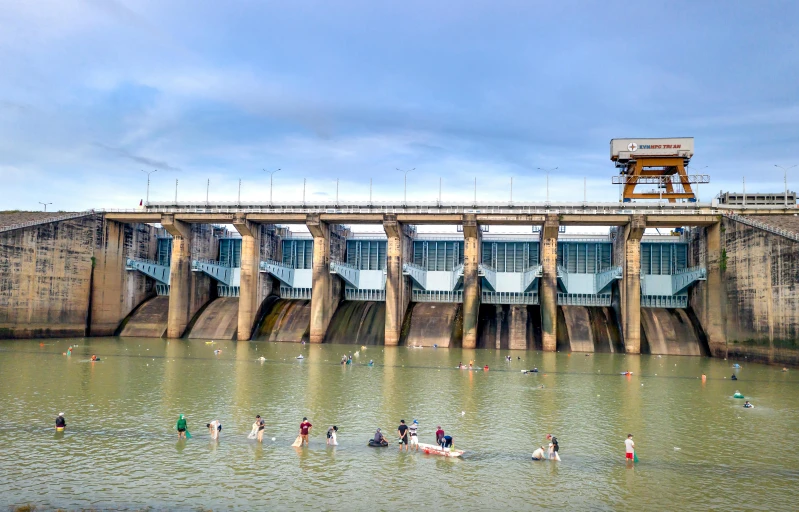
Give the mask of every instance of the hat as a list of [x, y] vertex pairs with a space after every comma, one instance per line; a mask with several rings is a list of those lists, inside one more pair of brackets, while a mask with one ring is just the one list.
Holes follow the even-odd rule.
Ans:
[[64, 416], [64, 413], [62, 412], [58, 414], [60, 415], [58, 416]]
[[418, 422], [415, 418], [412, 423], [417, 424], [418, 424]]

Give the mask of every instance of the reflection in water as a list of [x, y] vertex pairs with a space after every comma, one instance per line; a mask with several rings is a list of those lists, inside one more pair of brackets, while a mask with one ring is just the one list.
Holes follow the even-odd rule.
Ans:
[[[37, 504], [45, 508], [145, 508], [251, 508], [252, 502], [271, 509], [396, 509], [398, 501], [411, 499], [420, 509], [527, 509], [531, 504], [564, 509], [657, 509], [758, 508], [778, 510], [793, 502], [795, 478], [799, 471], [799, 377], [779, 369], [746, 363], [732, 383], [730, 362], [692, 357], [549, 353], [369, 346], [352, 365], [339, 365], [340, 356], [360, 349], [356, 346], [336, 346], [190, 340], [96, 338], [89, 340], [61, 340], [40, 348], [37, 341], [0, 341], [0, 402], [3, 414], [4, 460], [14, 463], [0, 465], [0, 502]], [[400, 419], [418, 419], [420, 442], [433, 443], [435, 427], [441, 424], [465, 453], [463, 460], [397, 451], [396, 428]], [[529, 455], [549, 431], [559, 437], [561, 462], [532, 462]], [[754, 447], [766, 432], [779, 436], [779, 457], [764, 457]], [[307, 448], [291, 449], [303, 415], [315, 425]], [[624, 439], [629, 431], [634, 433], [641, 463], [628, 469], [624, 459]], [[247, 438], [256, 413], [266, 420], [265, 446]], [[185, 413], [193, 440], [175, 442], [175, 420]], [[392, 443], [389, 448], [370, 448], [365, 445], [379, 425]], [[68, 435], [52, 432], [52, 419], [63, 410], [69, 421]], [[212, 441], [204, 424], [218, 418], [224, 426], [221, 442]], [[326, 429], [338, 425], [338, 448], [325, 446]], [[737, 388], [757, 406], [747, 411], [731, 396]], [[470, 360], [491, 370], [457, 370], [457, 362]], [[380, 475], [380, 491], [361, 497], [376, 475]], [[97, 364], [83, 363], [93, 352], [103, 359]], [[72, 357], [61, 356], [69, 344], [77, 344]], [[527, 376], [520, 371], [535, 366], [541, 371]]]

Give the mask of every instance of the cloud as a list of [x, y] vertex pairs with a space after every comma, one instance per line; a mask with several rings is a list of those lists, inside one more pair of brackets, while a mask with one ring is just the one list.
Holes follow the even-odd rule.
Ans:
[[175, 167], [164, 161], [133, 154], [126, 150], [121, 148], [117, 148], [98, 143], [93, 143], [93, 145], [102, 149], [121, 158], [132, 160], [132, 161], [143, 164], [149, 167], [180, 172], [182, 170], [178, 167]]

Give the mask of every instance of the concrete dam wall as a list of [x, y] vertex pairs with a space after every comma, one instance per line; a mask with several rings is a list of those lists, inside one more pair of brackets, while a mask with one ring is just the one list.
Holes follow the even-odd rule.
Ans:
[[641, 308], [642, 330], [642, 353], [662, 355], [709, 355], [709, 351], [704, 333], [697, 319], [690, 310], [683, 309]]
[[558, 350], [580, 352], [624, 352], [624, 346], [616, 314], [612, 307], [559, 306], [558, 311], [558, 317], [557, 342]]
[[165, 296], [157, 296], [149, 299], [139, 306], [120, 326], [119, 335], [125, 337], [163, 338], [166, 335], [169, 297]]
[[541, 350], [541, 319], [540, 306], [484, 304], [480, 306], [477, 348], [527, 350]]
[[[691, 255], [694, 264], [705, 263], [719, 267], [721, 277], [718, 283], [702, 283], [690, 292], [691, 303], [710, 339], [713, 332], [720, 332], [721, 343], [709, 342], [714, 356], [784, 363], [799, 364], [799, 242], [784, 236], [725, 217], [715, 233], [712, 228], [694, 229], [691, 233]], [[799, 216], [754, 216], [743, 218], [799, 234]], [[714, 256], [714, 238], [718, 246], [718, 255]]]
[[[112, 335], [126, 316], [147, 297], [154, 294], [153, 282], [141, 274], [126, 272], [125, 265], [126, 257], [153, 258], [155, 251], [156, 228], [145, 224], [125, 224], [107, 221], [100, 215], [93, 214], [48, 223], [46, 213], [33, 219], [44, 223], [0, 233], [0, 338], [54, 337], [96, 335]], [[0, 214], [0, 224], [7, 214]], [[65, 214], [54, 213], [49, 218]]]
[[295, 300], [281, 299], [275, 296], [266, 298], [268, 302], [264, 307], [264, 316], [254, 335], [254, 339], [262, 341], [271, 341], [294, 342], [309, 341], [310, 335], [310, 326], [311, 304], [309, 300]]
[[337, 343], [363, 345], [385, 345], [386, 306], [385, 302], [359, 301], [345, 301], [340, 303], [328, 327], [324, 343]]
[[214, 300], [207, 304], [198, 314], [190, 326], [187, 336], [190, 339], [204, 339], [235, 340], [237, 335], [238, 321], [239, 297], [222, 297]]
[[412, 303], [409, 307], [403, 324], [401, 344], [408, 346], [431, 346], [436, 345], [443, 348], [452, 347], [460, 347], [463, 339], [463, 310], [461, 304], [447, 303]]

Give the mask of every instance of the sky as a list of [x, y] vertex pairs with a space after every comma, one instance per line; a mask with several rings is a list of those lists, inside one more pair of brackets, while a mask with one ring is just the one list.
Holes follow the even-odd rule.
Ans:
[[[546, 169], [551, 169], [548, 192], [552, 201], [582, 201], [601, 201], [619, 200], [608, 144], [611, 138], [695, 136], [694, 170], [710, 174], [711, 183], [700, 188], [700, 200], [709, 200], [720, 190], [740, 190], [745, 176], [747, 191], [783, 191], [783, 172], [774, 165], [799, 165], [799, 3], [788, 1], [540, 2], [529, 0], [383, 2], [376, 0], [219, 2], [205, 1], [96, 0], [54, 1], [0, 0], [0, 210], [23, 209], [73, 210], [136, 207], [146, 194], [147, 172], [151, 170], [150, 201], [174, 201], [190, 201], [236, 201], [241, 179], [241, 201], [269, 201], [271, 169], [274, 201], [301, 200], [306, 179], [306, 201], [330, 201], [336, 198], [336, 179], [340, 201], [368, 200], [371, 186], [374, 201], [403, 199], [403, 169], [407, 170], [407, 200], [436, 200], [440, 189], [444, 201], [471, 200], [476, 190], [479, 201], [509, 201], [512, 178], [514, 201], [544, 201], [546, 194]], [[788, 173], [788, 188], [799, 189], [799, 166]]]

